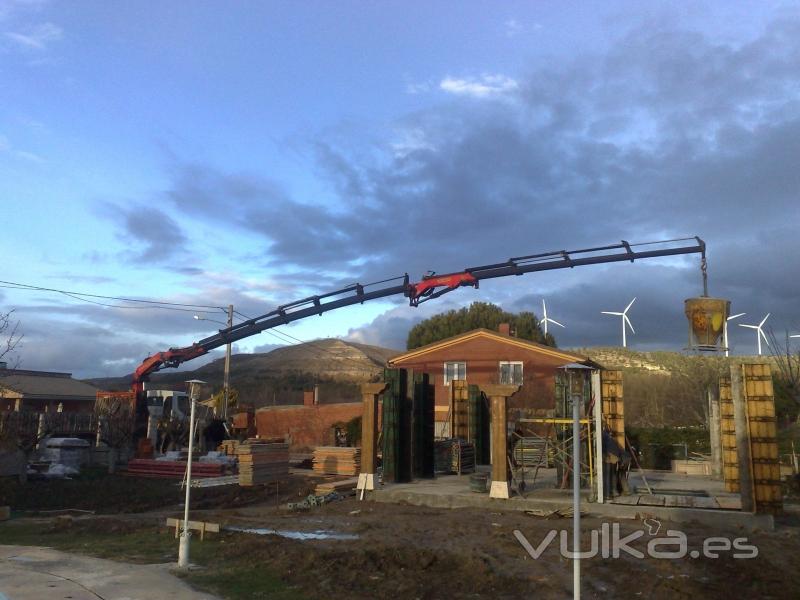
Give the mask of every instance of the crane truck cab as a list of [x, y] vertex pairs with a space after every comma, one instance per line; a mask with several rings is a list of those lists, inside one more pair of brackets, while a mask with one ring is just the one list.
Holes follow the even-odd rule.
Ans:
[[146, 399], [149, 416], [157, 418], [175, 418], [181, 420], [188, 420], [190, 412], [190, 403], [188, 394], [182, 391], [151, 389], [146, 389]]

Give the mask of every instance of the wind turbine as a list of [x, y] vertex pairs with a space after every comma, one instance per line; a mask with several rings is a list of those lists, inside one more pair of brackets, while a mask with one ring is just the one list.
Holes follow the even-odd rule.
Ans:
[[543, 298], [542, 302], [543, 306], [543, 319], [540, 320], [540, 325], [543, 324], [544, 326], [544, 333], [546, 338], [548, 332], [548, 322], [554, 324], [563, 328], [565, 328], [564, 325], [552, 319], [548, 318], [547, 313], [545, 300]]
[[739, 324], [740, 326], [757, 330], [758, 354], [760, 357], [762, 354], [762, 346], [761, 341], [763, 337], [764, 342], [769, 346], [769, 343], [766, 336], [763, 331], [763, 326], [769, 317], [771, 313], [767, 313], [763, 320], [757, 325]]
[[628, 311], [634, 303], [637, 297], [634, 297], [633, 299], [622, 312], [601, 311], [602, 314], [606, 314], [610, 315], [621, 316], [622, 326], [622, 336], [623, 348], [627, 347], [626, 338], [626, 323], [631, 328], [631, 332], [635, 334], [635, 331], [627, 315]]
[[728, 333], [728, 321], [736, 319], [745, 315], [747, 313], [738, 313], [738, 314], [727, 317], [726, 321], [723, 324], [723, 344], [725, 348], [725, 356], [729, 358]]

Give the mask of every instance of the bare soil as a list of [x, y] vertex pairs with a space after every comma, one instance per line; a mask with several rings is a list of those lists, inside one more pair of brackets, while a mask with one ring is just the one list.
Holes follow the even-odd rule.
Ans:
[[[341, 596], [349, 598], [517, 598], [534, 594], [541, 598], [562, 598], [571, 596], [572, 562], [560, 556], [557, 538], [537, 561], [531, 558], [513, 535], [514, 530], [520, 530], [535, 548], [551, 529], [571, 531], [571, 519], [544, 519], [523, 513], [469, 509], [453, 510], [361, 502], [354, 497], [305, 511], [287, 511], [284, 503], [302, 498], [313, 486], [313, 480], [296, 476], [285, 482], [277, 496], [236, 503], [240, 493], [259, 494], [258, 489], [243, 492], [236, 487], [193, 506], [192, 518], [229, 525], [307, 532], [324, 531], [357, 535], [358, 539], [297, 541], [273, 535], [223, 533], [197, 545], [209, 544], [201, 553], [214, 556], [218, 564], [251, 574], [260, 572], [282, 581], [293, 597], [322, 598]], [[661, 537], [667, 529], [679, 529], [687, 535], [690, 549], [703, 549], [703, 540], [714, 535], [745, 539], [759, 548], [757, 558], [735, 559], [726, 551], [718, 558], [636, 559], [623, 553], [620, 559], [593, 557], [582, 562], [584, 598], [793, 598], [800, 598], [800, 575], [795, 565], [800, 551], [800, 519], [785, 516], [774, 532], [715, 531], [700, 525], [687, 526], [662, 523]], [[62, 532], [68, 526], [71, 537], [136, 535], [139, 545], [148, 535], [173, 548], [162, 518], [178, 508], [169, 509], [156, 512], [63, 520], [49, 530]], [[647, 528], [639, 520], [619, 521], [622, 536]], [[587, 550], [590, 530], [602, 527], [598, 518], [583, 518], [583, 536]], [[647, 532], [631, 545], [643, 551], [651, 537]], [[226, 594], [224, 587], [213, 590], [231, 597], [267, 597]], [[43, 532], [41, 544], [47, 544], [48, 534]]]

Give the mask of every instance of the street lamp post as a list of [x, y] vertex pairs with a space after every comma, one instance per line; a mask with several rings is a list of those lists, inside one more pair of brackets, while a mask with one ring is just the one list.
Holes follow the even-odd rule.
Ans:
[[197, 385], [205, 383], [199, 380], [191, 380], [186, 382], [190, 384], [190, 401], [191, 405], [190, 414], [189, 441], [186, 472], [186, 484], [184, 514], [183, 526], [180, 538], [179, 547], [178, 568], [189, 568], [189, 555], [190, 539], [191, 533], [189, 527], [189, 516], [192, 462], [193, 456], [193, 445], [195, 430], [195, 411], [196, 403]]

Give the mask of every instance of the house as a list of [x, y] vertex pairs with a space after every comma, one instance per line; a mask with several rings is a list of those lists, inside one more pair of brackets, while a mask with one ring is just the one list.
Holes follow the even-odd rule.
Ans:
[[453, 380], [465, 380], [470, 384], [495, 383], [522, 385], [522, 389], [509, 400], [508, 406], [510, 415], [529, 417], [554, 417], [556, 410], [556, 386], [558, 369], [573, 364], [596, 366], [585, 357], [548, 346], [515, 337], [507, 324], [501, 324], [497, 331], [477, 329], [414, 349], [390, 359], [387, 364], [392, 368], [403, 368], [431, 375], [435, 388], [435, 415], [437, 436], [446, 435], [450, 409], [450, 385]]
[[97, 388], [84, 382], [73, 379], [71, 373], [10, 369], [0, 367], [0, 411], [15, 411], [28, 410], [40, 412], [61, 410], [65, 412], [91, 412], [94, 407]]

